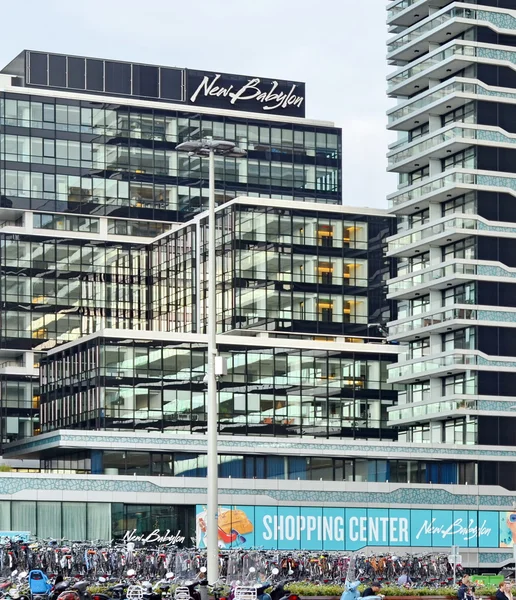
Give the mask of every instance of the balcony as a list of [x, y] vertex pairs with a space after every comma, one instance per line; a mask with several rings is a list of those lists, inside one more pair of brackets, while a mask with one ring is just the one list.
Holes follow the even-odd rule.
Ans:
[[469, 217], [452, 215], [443, 218], [439, 221], [425, 224], [415, 229], [411, 229], [409, 233], [404, 232], [387, 238], [388, 246], [387, 257], [409, 257], [415, 254], [427, 251], [432, 247], [439, 247], [451, 242], [457, 241], [475, 234], [503, 233], [516, 236], [516, 226], [512, 224], [499, 222], [491, 222], [477, 215]]
[[428, 267], [419, 271], [399, 276], [388, 281], [388, 299], [407, 299], [416, 297], [428, 292], [430, 288], [433, 289], [443, 289], [475, 279], [476, 271], [476, 265], [464, 259], [453, 259], [453, 260], [434, 267]]
[[424, 179], [410, 186], [402, 188], [388, 196], [390, 210], [399, 214], [410, 214], [417, 210], [422, 210], [428, 207], [430, 202], [440, 202], [451, 199], [467, 192], [475, 190], [498, 191], [516, 196], [516, 175], [500, 174], [500, 172], [482, 171], [473, 171], [462, 169], [453, 169], [433, 177]]
[[401, 68], [388, 76], [388, 93], [392, 96], [410, 96], [416, 93], [419, 89], [423, 90], [429, 87], [432, 81], [445, 79], [453, 76], [453, 74], [471, 65], [480, 63], [497, 64], [511, 68], [516, 69], [516, 51], [512, 47], [489, 44], [482, 44], [461, 40], [454, 40], [440, 48]]
[[[440, 130], [415, 141], [390, 147], [390, 151], [387, 155], [388, 159], [388, 171], [395, 172], [411, 172], [429, 164], [430, 159], [443, 159], [449, 154], [456, 153], [473, 145], [478, 136], [477, 130], [469, 129], [465, 126], [456, 126], [452, 124], [444, 130]], [[513, 140], [516, 144], [516, 135]]]
[[496, 308], [486, 308], [481, 306], [466, 304], [457, 304], [452, 307], [443, 307], [433, 311], [407, 317], [389, 323], [389, 339], [399, 341], [407, 342], [434, 334], [446, 333], [469, 326], [481, 325], [488, 326], [516, 326], [516, 309], [506, 307]]
[[409, 27], [420, 21], [422, 17], [426, 17], [430, 14], [430, 9], [441, 8], [451, 3], [454, 0], [396, 0], [387, 6], [388, 15], [387, 19], [391, 30], [396, 28]]
[[431, 15], [390, 40], [388, 44], [388, 58], [391, 64], [398, 64], [402, 65], [413, 60], [415, 56], [428, 52], [429, 44], [437, 44], [442, 45], [451, 39], [454, 39], [474, 25], [489, 27], [499, 33], [513, 34], [516, 27], [516, 17], [509, 11], [503, 12], [495, 10], [491, 10], [487, 7], [479, 11], [472, 7], [464, 7], [463, 3], [453, 5]]
[[481, 126], [470, 124], [457, 125], [452, 123], [444, 128], [425, 136], [409, 144], [405, 143], [402, 148], [398, 143], [388, 154], [388, 171], [411, 172], [420, 167], [426, 166], [431, 159], [442, 159], [447, 156], [474, 145], [478, 145], [495, 143], [499, 146], [510, 148], [516, 148], [516, 134], [509, 133], [500, 127]]
[[399, 69], [388, 76], [388, 93], [392, 96], [408, 96], [416, 93], [419, 89], [423, 90], [428, 88], [431, 80], [441, 80], [477, 62], [477, 47], [471, 42], [454, 40], [442, 47]]
[[516, 362], [513, 357], [489, 356], [477, 350], [455, 350], [428, 357], [420, 357], [403, 363], [400, 357], [400, 362], [389, 366], [389, 376], [388, 380], [389, 384], [402, 383], [413, 383], [431, 378], [451, 375], [469, 370], [503, 371], [512, 372], [516, 367]]
[[476, 280], [516, 282], [516, 268], [510, 268], [499, 262], [462, 259], [453, 259], [433, 267], [428, 267], [419, 271], [402, 275], [388, 281], [388, 299], [414, 298], [432, 289], [443, 289], [469, 281]]
[[442, 45], [451, 39], [455, 39], [462, 33], [473, 26], [471, 21], [477, 18], [477, 12], [487, 13], [487, 11], [476, 11], [469, 8], [456, 7], [454, 3], [451, 7], [446, 7], [436, 14], [435, 13], [389, 40], [387, 45], [388, 53], [387, 57], [390, 63], [396, 65], [402, 65], [413, 60], [418, 54], [422, 55], [428, 52], [429, 44], [435, 44]]
[[436, 176], [426, 178], [410, 186], [404, 187], [393, 193], [388, 196], [389, 208], [398, 215], [409, 214], [429, 207], [430, 202], [440, 202], [451, 199], [472, 190], [476, 180], [475, 173], [461, 169], [454, 170], [446, 171]]
[[388, 129], [409, 131], [420, 124], [428, 122], [430, 113], [434, 116], [440, 116], [450, 111], [454, 110], [475, 99], [486, 99], [491, 98], [499, 102], [509, 101], [516, 101], [516, 93], [513, 88], [504, 88], [492, 86], [465, 78], [458, 77], [446, 81], [395, 107], [388, 112]]
[[484, 414], [491, 415], [495, 412], [501, 416], [516, 416], [516, 398], [494, 399], [490, 397], [464, 395], [440, 397], [436, 403], [436, 399], [410, 403], [387, 408], [389, 415], [389, 426], [396, 426], [423, 422], [444, 420], [451, 417], [461, 417], [471, 415], [480, 415]]

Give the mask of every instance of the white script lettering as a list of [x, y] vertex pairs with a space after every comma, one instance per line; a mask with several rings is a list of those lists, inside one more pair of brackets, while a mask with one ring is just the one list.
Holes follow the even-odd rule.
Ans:
[[210, 82], [210, 76], [204, 76], [202, 81], [190, 98], [191, 103], [195, 103], [201, 93], [205, 97], [213, 96], [230, 98], [230, 103], [233, 105], [240, 101], [244, 101], [255, 100], [263, 105], [263, 111], [270, 111], [278, 109], [283, 109], [293, 106], [299, 108], [303, 105], [304, 97], [295, 94], [296, 84], [293, 84], [288, 92], [276, 91], [280, 84], [276, 81], [273, 81], [268, 91], [264, 91], [258, 86], [262, 81], [258, 78], [252, 78], [244, 85], [238, 89], [234, 89], [233, 84], [227, 87], [223, 87], [217, 84], [222, 75], [216, 74]]

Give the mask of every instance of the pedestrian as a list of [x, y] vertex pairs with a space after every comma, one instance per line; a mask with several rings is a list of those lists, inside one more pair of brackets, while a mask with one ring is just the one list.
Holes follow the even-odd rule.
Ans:
[[381, 584], [376, 581], [371, 584], [371, 586], [365, 589], [362, 594], [362, 598], [373, 596], [380, 596], [379, 592], [381, 588]]
[[512, 595], [510, 591], [510, 585], [509, 583], [504, 581], [499, 583], [499, 586], [495, 596], [497, 600], [510, 600], [512, 599]]

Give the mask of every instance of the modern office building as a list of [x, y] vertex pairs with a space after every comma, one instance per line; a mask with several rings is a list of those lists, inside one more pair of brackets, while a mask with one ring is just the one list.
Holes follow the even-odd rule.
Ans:
[[[375, 209], [345, 207], [342, 203], [341, 131], [331, 123], [305, 118], [305, 89], [302, 83], [25, 51], [2, 70], [0, 100], [0, 234], [1, 368], [1, 421], [4, 456], [19, 472], [0, 473], [0, 531], [27, 531], [40, 537], [120, 539], [127, 531], [145, 535], [168, 530], [203, 545], [206, 492], [206, 291], [208, 276], [216, 277], [218, 345], [228, 370], [218, 381], [221, 544], [281, 549], [350, 550], [384, 547], [418, 551], [462, 545], [465, 564], [489, 567], [508, 560], [500, 549], [509, 544], [513, 492], [505, 484], [487, 489], [477, 484], [486, 460], [507, 464], [516, 457], [516, 448], [489, 448], [469, 443], [474, 429], [469, 411], [461, 430], [464, 438], [444, 438], [438, 447], [414, 436], [396, 414], [399, 389], [405, 402], [408, 393], [394, 366], [401, 347], [384, 339], [385, 323], [405, 322], [404, 304], [387, 297], [386, 281], [396, 281], [396, 259], [385, 255], [386, 239], [396, 240], [396, 215]], [[206, 272], [208, 160], [178, 153], [178, 142], [208, 137], [233, 141], [246, 152], [246, 157], [216, 159], [216, 273]], [[389, 17], [396, 34], [413, 7], [404, 0], [390, 5]]]

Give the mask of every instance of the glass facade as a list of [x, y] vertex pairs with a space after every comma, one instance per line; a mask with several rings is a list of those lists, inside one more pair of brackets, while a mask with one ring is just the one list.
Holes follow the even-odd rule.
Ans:
[[180, 532], [185, 538], [184, 546], [191, 547], [193, 541], [187, 536], [193, 536], [195, 531], [195, 505], [158, 505], [111, 503], [111, 530], [112, 538], [116, 540], [122, 540], [126, 532], [136, 530], [136, 533], [149, 533], [157, 529], [163, 532], [169, 531], [173, 534]]
[[[219, 429], [222, 434], [334, 438], [392, 439], [387, 410], [396, 404], [396, 388], [386, 383], [387, 367], [396, 354], [365, 344], [384, 337], [380, 326], [394, 316], [383, 281], [393, 274], [391, 261], [383, 257], [386, 236], [394, 232], [395, 220], [380, 211], [342, 208], [341, 130], [327, 123], [292, 118], [291, 110], [266, 112], [254, 105], [255, 114], [170, 104], [176, 69], [25, 51], [2, 72], [18, 77], [18, 90], [0, 90], [0, 436], [3, 443], [62, 428], [193, 433], [206, 431], [206, 347], [188, 335], [206, 333], [207, 281], [216, 277], [217, 332], [249, 337], [249, 344], [224, 343], [219, 347], [229, 370], [219, 381]], [[157, 457], [128, 451], [122, 457], [102, 451], [75, 450], [65, 455], [44, 455], [41, 470], [87, 474], [99, 472], [180, 475], [192, 471], [192, 457]], [[216, 244], [217, 272], [207, 272], [208, 159], [176, 151], [181, 142], [203, 139], [227, 139], [246, 152], [242, 158], [215, 156]], [[303, 472], [301, 464], [284, 468], [271, 456], [264, 464], [266, 478]], [[322, 471], [316, 457], [306, 456], [303, 479]], [[124, 330], [121, 336], [80, 339], [106, 329]], [[260, 477], [261, 465], [246, 461], [245, 477]], [[233, 461], [221, 463], [221, 477], [240, 469]], [[322, 340], [345, 344], [315, 351], [313, 345]], [[19, 372], [2, 367], [3, 353], [15, 362]], [[265, 333], [275, 339], [256, 345], [251, 338]], [[145, 97], [160, 100], [162, 104], [142, 102]], [[54, 98], [48, 89], [62, 90]]]
[[[72, 541], [81, 540], [121, 541], [127, 531], [142, 533], [149, 533], [158, 528], [164, 532], [168, 529], [175, 534], [180, 530], [185, 535], [192, 535], [195, 530], [195, 507], [191, 505], [158, 505], [99, 502], [69, 502], [25, 501], [21, 500], [11, 501], [2, 500], [0, 504], [0, 528], [4, 531], [29, 532], [39, 539], [52, 539]], [[190, 546], [191, 540], [187, 539], [185, 545]]]
[[111, 539], [108, 535], [111, 531], [111, 507], [110, 503], [82, 502], [60, 502], [26, 501], [22, 500], [10, 501], [2, 500], [0, 504], [0, 526], [3, 531], [27, 531], [41, 539], [92, 540], [100, 540]]
[[325, 211], [302, 211], [283, 208], [234, 205], [219, 212], [218, 293], [217, 305], [220, 312], [219, 331], [229, 331], [235, 329], [267, 329], [335, 334], [353, 334], [368, 335], [367, 324], [371, 322], [374, 313], [386, 315], [390, 310], [384, 295], [381, 273], [390, 273], [389, 261], [383, 261], [382, 244], [373, 241], [386, 226], [385, 219], [360, 215], [341, 215]]
[[0, 297], [1, 309], [0, 348], [30, 348], [44, 344], [47, 349], [59, 343], [70, 341], [105, 327], [116, 327], [126, 329], [143, 329], [146, 324], [147, 299], [145, 282], [146, 264], [146, 253], [133, 244], [96, 243], [86, 240], [30, 235], [0, 234]]
[[176, 144], [193, 139], [211, 138], [233, 141], [248, 153], [243, 159], [216, 157], [216, 186], [219, 202], [241, 195], [338, 204], [341, 200], [341, 132], [336, 128], [287, 123], [270, 123], [260, 120], [106, 104], [86, 101], [58, 99], [3, 93], [0, 97], [0, 191], [3, 207], [52, 212], [66, 212], [117, 217], [171, 221], [182, 221], [206, 207], [208, 198], [208, 160], [175, 152]]
[[[473, 462], [454, 463], [450, 462], [440, 463], [416, 460], [385, 460], [353, 458], [309, 456], [243, 455], [218, 454], [219, 478], [266, 479], [328, 481], [348, 481], [363, 482], [476, 484], [477, 464]], [[91, 451], [92, 457], [87, 457], [90, 452], [66, 453], [62, 452], [58, 457], [41, 459], [41, 472], [80, 474], [84, 473], [137, 476], [207, 477], [207, 454], [179, 452], [146, 452], [130, 450], [120, 451], [107, 450], [101, 451]]]
[[[219, 380], [219, 431], [224, 434], [326, 437], [391, 437], [384, 429], [388, 407], [395, 403], [396, 393], [391, 385], [386, 385], [387, 365], [395, 358], [368, 351], [366, 345], [361, 352], [283, 347], [279, 344], [252, 346], [229, 344], [220, 344], [220, 353], [227, 359], [228, 373]], [[45, 357], [41, 363], [41, 409], [42, 431], [64, 428], [202, 432], [206, 431], [206, 350], [203, 344], [177, 341], [164, 342], [98, 338]]]

